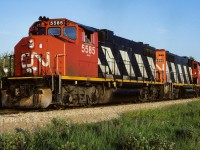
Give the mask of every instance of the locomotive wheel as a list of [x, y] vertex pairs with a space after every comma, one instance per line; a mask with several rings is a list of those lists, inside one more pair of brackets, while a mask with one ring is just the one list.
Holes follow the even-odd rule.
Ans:
[[148, 89], [144, 88], [140, 90], [139, 101], [142, 102], [146, 102], [148, 99]]
[[174, 91], [173, 95], [174, 93], [174, 98], [177, 99], [181, 98], [180, 97], [179, 93], [180, 95], [180, 90], [179, 89], [175, 89], [175, 87], [173, 91]]
[[78, 106], [79, 104], [78, 100], [76, 99], [75, 99], [72, 101], [73, 105], [74, 106]]
[[151, 87], [150, 90], [150, 94], [151, 92], [150, 97], [149, 99], [153, 101], [157, 100], [158, 96], [158, 91], [156, 87]]
[[86, 106], [88, 107], [92, 106], [93, 103], [91, 98], [87, 95], [86, 96]]

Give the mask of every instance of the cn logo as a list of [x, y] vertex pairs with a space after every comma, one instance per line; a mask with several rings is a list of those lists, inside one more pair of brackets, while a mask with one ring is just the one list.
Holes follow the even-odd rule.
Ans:
[[[34, 57], [40, 62], [43, 64], [41, 65], [45, 67], [49, 66], [50, 62], [50, 52], [46, 52], [46, 62], [43, 60], [42, 59], [41, 55], [39, 55], [35, 52], [31, 53], [32, 54], [28, 53], [25, 53], [21, 55], [21, 64], [22, 68], [28, 68], [33, 66], [34, 62]], [[27, 59], [29, 59], [32, 61], [28, 64], [27, 64], [23, 61]]]

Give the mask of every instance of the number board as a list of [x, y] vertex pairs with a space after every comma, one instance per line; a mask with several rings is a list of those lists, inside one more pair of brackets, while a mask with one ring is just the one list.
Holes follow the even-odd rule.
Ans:
[[50, 26], [59, 26], [64, 25], [64, 21], [62, 20], [53, 20], [49, 22]]

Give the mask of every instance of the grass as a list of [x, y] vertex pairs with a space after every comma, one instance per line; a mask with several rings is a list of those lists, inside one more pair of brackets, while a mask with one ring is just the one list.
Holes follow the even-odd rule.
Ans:
[[200, 146], [200, 102], [192, 102], [187, 104], [181, 104], [165, 108], [153, 110], [147, 110], [124, 113], [119, 119], [115, 119], [98, 123], [80, 124], [69, 124], [63, 120], [57, 119], [53, 119], [51, 124], [50, 124], [44, 128], [39, 128], [31, 133], [29, 131], [19, 130], [12, 134], [4, 134], [0, 136], [0, 149], [10, 150], [11, 149], [29, 149], [33, 150], [38, 149], [56, 150], [54, 149], [65, 150], [74, 150], [78, 149], [83, 150], [87, 149], [88, 150], [107, 150], [111, 149], [120, 150], [122, 149], [127, 150], [166, 150], [174, 149], [193, 150], [198, 150]]

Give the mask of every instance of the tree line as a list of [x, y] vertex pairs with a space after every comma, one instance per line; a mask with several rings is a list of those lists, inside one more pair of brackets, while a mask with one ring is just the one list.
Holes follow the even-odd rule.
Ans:
[[13, 75], [14, 67], [13, 69], [14, 60], [13, 53], [3, 53], [5, 54], [0, 54], [0, 77], [3, 77]]

